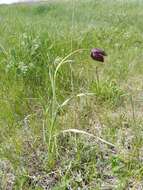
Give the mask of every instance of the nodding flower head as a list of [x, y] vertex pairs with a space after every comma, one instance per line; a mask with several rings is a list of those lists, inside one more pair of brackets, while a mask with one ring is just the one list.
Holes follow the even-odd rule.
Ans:
[[104, 50], [102, 50], [98, 48], [93, 48], [91, 51], [91, 57], [95, 60], [100, 62], [104, 62], [104, 56], [108, 56], [107, 55]]

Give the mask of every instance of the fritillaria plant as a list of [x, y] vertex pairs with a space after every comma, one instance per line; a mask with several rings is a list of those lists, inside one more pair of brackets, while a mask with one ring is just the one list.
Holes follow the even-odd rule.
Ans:
[[[107, 55], [104, 50], [97, 48], [93, 48], [91, 51], [91, 55], [92, 59], [96, 61], [101, 62], [103, 63], [105, 59], [104, 60], [105, 55], [106, 57]], [[98, 84], [99, 83], [99, 79], [98, 68], [98, 64], [96, 68], [96, 75]]]

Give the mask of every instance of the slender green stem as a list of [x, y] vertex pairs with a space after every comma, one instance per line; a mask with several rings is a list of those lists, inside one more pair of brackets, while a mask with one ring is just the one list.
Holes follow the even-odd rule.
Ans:
[[67, 55], [65, 58], [63, 58], [56, 68], [54, 72], [53, 71], [52, 69], [49, 70], [49, 74], [51, 83], [52, 93], [52, 106], [51, 121], [50, 127], [49, 138], [49, 152], [51, 148], [51, 146], [53, 131], [55, 124], [56, 120], [59, 107], [58, 104], [56, 96], [56, 82], [57, 74], [61, 66], [66, 63], [68, 58], [77, 53], [79, 53], [83, 51], [87, 51], [89, 49], [79, 49], [77, 50], [76, 50]]
[[97, 84], [99, 85], [100, 80], [99, 77], [98, 66], [96, 66], [96, 76]]

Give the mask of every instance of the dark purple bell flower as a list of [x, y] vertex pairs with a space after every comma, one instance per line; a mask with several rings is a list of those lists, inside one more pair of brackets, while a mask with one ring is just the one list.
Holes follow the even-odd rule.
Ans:
[[104, 50], [102, 50], [98, 48], [93, 48], [91, 51], [91, 57], [95, 60], [100, 62], [104, 62], [104, 56], [108, 56], [107, 55]]

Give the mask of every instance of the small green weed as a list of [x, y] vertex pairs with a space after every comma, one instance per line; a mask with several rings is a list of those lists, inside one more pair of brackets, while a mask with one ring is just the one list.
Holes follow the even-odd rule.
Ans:
[[91, 90], [94, 94], [95, 92], [96, 99], [97, 97], [97, 102], [101, 104], [106, 104], [112, 106], [118, 106], [123, 102], [123, 98], [125, 94], [123, 90], [118, 86], [116, 82], [107, 80], [103, 81], [104, 80], [97, 82], [97, 81], [92, 83], [91, 86]]

